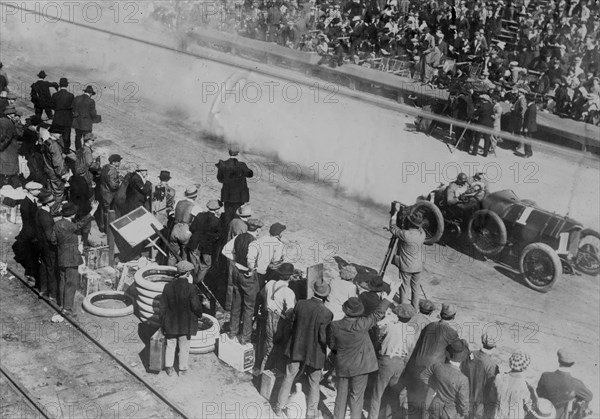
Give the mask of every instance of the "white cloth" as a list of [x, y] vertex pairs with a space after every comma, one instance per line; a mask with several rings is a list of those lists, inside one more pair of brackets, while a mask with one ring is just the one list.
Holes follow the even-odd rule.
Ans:
[[248, 267], [251, 269], [256, 269], [257, 273], [264, 275], [270, 263], [284, 260], [283, 259], [283, 244], [276, 236], [266, 235], [250, 243], [248, 249], [247, 259], [248, 261]]
[[340, 278], [333, 278], [330, 283], [331, 290], [327, 300], [325, 303], [325, 307], [329, 309], [333, 314], [333, 321], [342, 319], [345, 315], [342, 310], [342, 306], [350, 297], [357, 297], [358, 294], [357, 287], [354, 282], [344, 280]]
[[[234, 244], [235, 238], [238, 236], [235, 236], [228, 242], [226, 244], [223, 248], [222, 252], [221, 252], [224, 256], [230, 260], [235, 261]], [[235, 265], [239, 270], [244, 271], [248, 271], [248, 268], [236, 262]]]
[[280, 315], [283, 315], [295, 306], [296, 301], [294, 292], [288, 287], [288, 281], [278, 280], [280, 281], [270, 280], [265, 287], [267, 302], [266, 300], [267, 309]]

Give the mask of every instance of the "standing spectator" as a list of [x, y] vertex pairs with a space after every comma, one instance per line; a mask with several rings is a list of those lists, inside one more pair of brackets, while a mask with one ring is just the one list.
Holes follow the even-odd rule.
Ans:
[[4, 69], [3, 68], [3, 64], [4, 63], [0, 62], [0, 92], [4, 91], [8, 91], [8, 78], [6, 73]]
[[167, 226], [169, 217], [173, 214], [175, 201], [176, 191], [168, 183], [171, 178], [170, 172], [166, 170], [161, 170], [159, 177], [160, 182], [154, 189], [152, 197], [152, 213], [163, 226]]
[[221, 232], [222, 224], [220, 214], [222, 204], [217, 200], [210, 200], [207, 204], [208, 211], [198, 214], [194, 219], [190, 227], [191, 236], [186, 246], [190, 261], [194, 264], [195, 282], [203, 282], [208, 271], [216, 262], [218, 247], [218, 242]]
[[[523, 131], [523, 135], [528, 137], [532, 137], [537, 131], [537, 107], [535, 98], [536, 94], [530, 93], [526, 95], [527, 102], [527, 106], [526, 110], [524, 114]], [[532, 157], [533, 154], [531, 144], [525, 142], [524, 147], [524, 154], [521, 154], [525, 157]]]
[[483, 346], [479, 351], [473, 353], [471, 357], [465, 360], [461, 366], [461, 370], [469, 380], [469, 398], [471, 405], [469, 419], [486, 419], [492, 417], [493, 405], [490, 400], [490, 394], [494, 379], [499, 372], [498, 366], [492, 357], [493, 351], [497, 343], [497, 336], [492, 338], [489, 334], [485, 333], [481, 337]]
[[252, 319], [259, 287], [257, 276], [252, 273], [248, 261], [249, 248], [251, 243], [255, 241], [260, 229], [263, 225], [261, 221], [257, 219], [249, 219], [247, 223], [248, 225], [248, 232], [238, 235], [225, 246], [223, 253], [229, 258], [235, 262], [232, 270], [233, 276], [233, 293], [231, 309], [230, 328], [229, 336], [232, 340], [237, 337], [240, 330], [240, 324], [242, 331], [239, 340], [240, 344], [244, 345], [250, 341], [252, 329]]
[[18, 140], [19, 134], [15, 122], [18, 117], [15, 109], [12, 105], [4, 109], [4, 113], [0, 117], [0, 187], [6, 185], [10, 185], [14, 188], [20, 186], [18, 178], [19, 170], [18, 154], [19, 150]]
[[38, 198], [40, 206], [36, 214], [36, 219], [35, 228], [41, 256], [40, 261], [40, 270], [39, 281], [36, 281], [36, 287], [42, 297], [46, 297], [51, 301], [56, 303], [58, 294], [58, 274], [57, 259], [56, 236], [54, 230], [55, 221], [51, 213], [51, 205], [54, 201], [54, 195], [49, 191], [44, 190], [39, 194]]
[[[494, 126], [494, 106], [490, 97], [486, 93], [479, 96], [481, 103], [474, 113], [474, 116], [478, 124], [486, 127], [493, 128]], [[491, 134], [486, 134], [474, 133], [472, 137], [473, 139], [471, 146], [470, 155], [478, 156], [479, 143], [482, 136], [484, 140], [484, 144], [483, 157], [487, 157], [491, 146]]]
[[65, 183], [69, 176], [68, 169], [65, 163], [63, 150], [57, 139], [58, 134], [51, 134], [45, 129], [41, 129], [40, 134], [42, 141], [42, 155], [44, 159], [44, 166], [50, 188], [55, 198], [52, 211], [52, 215], [58, 215], [61, 206], [65, 195]]
[[382, 397], [388, 385], [393, 394], [390, 398], [392, 401], [392, 411], [400, 412], [401, 407], [398, 403], [400, 396], [398, 389], [400, 378], [415, 344], [419, 332], [416, 325], [412, 322], [408, 323], [417, 311], [409, 304], [400, 304], [392, 310], [397, 320], [391, 323], [380, 326], [379, 332], [382, 337], [381, 348], [378, 355], [378, 371], [370, 402], [369, 418], [378, 418], [379, 414]]
[[37, 74], [38, 80], [31, 85], [31, 100], [34, 105], [35, 115], [40, 116], [41, 118], [43, 112], [45, 112], [48, 119], [53, 119], [52, 102], [52, 97], [50, 91], [51, 87], [58, 91], [59, 85], [54, 82], [49, 82], [45, 80], [47, 76], [44, 69]]
[[247, 184], [246, 178], [251, 178], [253, 175], [253, 171], [249, 169], [246, 163], [240, 162], [235, 158], [239, 153], [239, 149], [235, 146], [231, 146], [229, 150], [230, 159], [224, 161], [220, 160], [216, 165], [218, 169], [217, 176], [217, 180], [223, 184], [221, 192], [221, 200], [224, 204], [225, 220], [228, 224], [230, 220], [232, 220], [237, 209], [243, 204], [249, 202], [249, 190]]
[[93, 129], [93, 124], [99, 122], [99, 117], [96, 112], [95, 101], [91, 98], [96, 94], [91, 85], [87, 86], [84, 90], [82, 95], [75, 97], [75, 98], [72, 104], [73, 110], [73, 117], [72, 126], [75, 130], [75, 144], [76, 150], [82, 146], [81, 139], [87, 133], [91, 133]]
[[377, 358], [368, 331], [380, 320], [384, 317], [386, 309], [392, 301], [393, 294], [389, 293], [381, 302], [375, 311], [368, 316], [363, 316], [365, 310], [363, 304], [357, 297], [353, 297], [344, 303], [342, 308], [346, 316], [342, 319], [331, 323], [328, 335], [328, 346], [335, 355], [335, 368], [337, 375], [337, 393], [335, 402], [334, 419], [345, 419], [349, 397], [350, 418], [360, 418], [362, 413], [364, 394], [370, 373], [378, 370]]
[[147, 179], [148, 175], [147, 170], [140, 170], [136, 164], [136, 169], [127, 186], [126, 195], [126, 213], [130, 212], [139, 207], [145, 207], [149, 199], [151, 199], [152, 185]]
[[29, 182], [25, 185], [26, 193], [25, 198], [21, 201], [20, 210], [22, 221], [22, 226], [21, 230], [15, 239], [15, 244], [19, 242], [19, 254], [15, 250], [15, 260], [20, 259], [19, 263], [24, 267], [24, 274], [26, 278], [34, 283], [39, 276], [39, 247], [37, 242], [36, 225], [36, 218], [38, 209], [37, 198], [41, 191], [42, 185], [35, 182]]
[[188, 360], [191, 336], [197, 335], [198, 327], [198, 321], [203, 315], [202, 305], [197, 289], [192, 283], [191, 273], [194, 267], [189, 261], [179, 261], [177, 265], [177, 275], [174, 280], [166, 284], [160, 298], [160, 319], [162, 331], [167, 341], [167, 347], [165, 355], [165, 370], [168, 376], [172, 376], [174, 369], [175, 349], [179, 346], [179, 375], [185, 375], [188, 370]]
[[513, 103], [511, 107], [511, 132], [514, 134], [520, 134], [522, 131], [524, 117], [527, 107], [527, 102], [525, 96], [527, 92], [524, 88], [519, 88], [517, 94], [517, 98]]
[[90, 214], [74, 224], [73, 219], [77, 212], [77, 206], [71, 202], [66, 203], [61, 210], [61, 214], [62, 218], [55, 222], [54, 229], [57, 248], [57, 260], [59, 271], [59, 280], [58, 285], [59, 301], [63, 314], [69, 315], [73, 317], [77, 316], [73, 311], [73, 306], [78, 280], [78, 266], [83, 263], [83, 259], [79, 249], [79, 243], [78, 236], [84, 227], [92, 221], [93, 215], [98, 207], [98, 201], [93, 201]]
[[69, 154], [71, 146], [71, 127], [73, 119], [73, 107], [74, 95], [67, 90], [68, 84], [68, 78], [61, 78], [59, 82], [60, 89], [51, 96], [51, 106], [55, 113], [50, 130], [50, 132], [55, 132], [62, 135], [64, 150], [64, 154]]
[[[195, 203], [198, 195], [198, 190], [196, 186], [192, 185], [187, 188], [184, 193], [184, 198], [178, 201], [175, 206], [174, 219], [174, 225], [169, 236], [169, 242], [173, 245], [179, 248], [179, 256], [184, 259], [186, 259], [186, 247], [191, 237], [190, 226], [194, 218], [202, 209]], [[170, 256], [169, 261], [169, 265], [175, 265], [175, 260], [173, 256]]]
[[96, 137], [93, 133], [88, 133], [83, 138], [83, 146], [77, 150], [74, 171], [74, 175], [80, 176], [84, 178], [89, 189], [91, 190], [95, 187], [94, 182], [94, 178], [100, 170], [100, 156], [94, 157], [93, 147]]
[[428, 410], [430, 419], [464, 418], [468, 416], [470, 404], [469, 401], [469, 385], [468, 378], [461, 372], [460, 367], [461, 362], [465, 361], [469, 355], [468, 343], [464, 340], [457, 340], [446, 347], [446, 362], [440, 362], [433, 365], [424, 370], [420, 376], [421, 381], [429, 387], [428, 391], [427, 400], [431, 400]]
[[327, 328], [331, 323], [333, 314], [325, 307], [324, 303], [331, 291], [331, 287], [321, 279], [314, 282], [312, 286], [314, 295], [311, 299], [298, 301], [293, 310], [290, 321], [292, 322], [292, 334], [286, 345], [285, 354], [287, 361], [285, 375], [278, 394], [277, 403], [274, 408], [275, 415], [280, 416], [287, 403], [292, 385], [301, 366], [303, 364], [309, 379], [309, 392], [307, 400], [307, 419], [318, 418], [318, 406], [320, 394], [320, 383], [326, 358], [327, 338]]
[[[102, 167], [100, 177], [100, 190], [102, 201], [102, 218], [105, 222], [109, 211], [112, 209], [113, 202], [120, 185], [119, 168], [122, 157], [117, 154], [112, 154], [108, 160], [110, 162]], [[108, 227], [104, 222], [99, 223], [99, 228], [101, 232], [105, 232]]]
[[[247, 220], [252, 216], [252, 210], [250, 204], [243, 204], [236, 212], [235, 218], [228, 223], [228, 228], [223, 232], [227, 234], [223, 243], [227, 243], [238, 235], [248, 231]], [[225, 309], [230, 311], [233, 294], [233, 266], [234, 262], [226, 258], [227, 275], [228, 275], [227, 283], [226, 300]], [[226, 223], [227, 222], [225, 214], [223, 217]]]
[[[422, 250], [422, 246], [426, 238], [425, 232], [421, 227], [423, 222], [421, 213], [414, 212], [407, 217], [407, 224], [405, 228], [399, 228], [397, 225], [397, 218], [400, 207], [400, 203], [395, 203], [393, 212], [390, 219], [390, 229], [393, 235], [398, 238], [397, 253], [394, 264], [399, 268], [399, 278], [401, 282], [399, 288], [401, 303], [407, 303], [410, 301], [415, 309], [418, 307], [418, 290], [420, 278], [420, 274], [423, 269]], [[408, 298], [408, 293], [409, 285], [411, 290], [411, 299]]]
[[424, 328], [432, 322], [430, 315], [436, 308], [434, 303], [429, 300], [421, 299], [419, 302], [419, 312], [414, 315], [411, 320], [411, 323], [417, 327], [417, 337], [424, 329]]
[[495, 410], [493, 419], [503, 419], [508, 417], [518, 419], [525, 419], [528, 412], [532, 411], [531, 387], [524, 378], [523, 373], [530, 364], [530, 358], [528, 354], [519, 351], [512, 354], [509, 359], [509, 363], [510, 371], [496, 376], [492, 390], [492, 399]]
[[333, 314], [333, 319], [334, 321], [342, 319], [344, 315], [342, 308], [343, 305], [349, 298], [358, 296], [358, 292], [357, 287], [354, 281], [358, 274], [356, 269], [353, 265], [349, 264], [344, 266], [340, 270], [340, 278], [334, 277], [330, 282], [331, 292], [325, 304], [325, 305]]
[[592, 400], [593, 396], [590, 390], [578, 379], [574, 378], [571, 374], [571, 369], [575, 362], [575, 356], [568, 348], [560, 348], [557, 353], [559, 366], [558, 370], [551, 372], [544, 372], [538, 382], [537, 391], [538, 396], [550, 400], [556, 410], [558, 419], [567, 417], [569, 404], [573, 400], [584, 403], [584, 411], [587, 407], [587, 404]]
[[247, 257], [248, 265], [249, 270], [247, 274], [249, 276], [254, 275], [260, 290], [264, 286], [266, 273], [269, 266], [278, 265], [283, 262], [283, 253], [284, 247], [281, 241], [282, 234], [286, 226], [277, 222], [270, 226], [268, 235], [263, 236], [254, 241], [249, 245]]
[[411, 356], [407, 364], [405, 375], [407, 387], [408, 405], [409, 414], [419, 418], [424, 407], [426, 393], [426, 389], [420, 377], [421, 373], [427, 368], [437, 363], [445, 362], [445, 351], [448, 345], [459, 339], [457, 332], [449, 322], [455, 319], [456, 311], [454, 305], [443, 304], [440, 314], [441, 321], [437, 322], [431, 323], [422, 330]]

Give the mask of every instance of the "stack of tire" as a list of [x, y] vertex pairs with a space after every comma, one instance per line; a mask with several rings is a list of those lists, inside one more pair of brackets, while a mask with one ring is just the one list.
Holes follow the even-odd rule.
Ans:
[[[135, 275], [136, 293], [136, 303], [138, 310], [138, 316], [143, 323], [149, 326], [159, 328], [160, 324], [159, 318], [160, 298], [166, 284], [175, 277], [177, 270], [175, 267], [167, 266], [157, 266], [140, 269]], [[203, 354], [211, 352], [215, 350], [217, 340], [220, 334], [220, 326], [217, 319], [207, 314], [203, 314], [202, 318], [199, 322], [199, 329], [196, 335], [191, 337], [190, 346], [190, 354]], [[210, 328], [206, 326], [210, 323]]]

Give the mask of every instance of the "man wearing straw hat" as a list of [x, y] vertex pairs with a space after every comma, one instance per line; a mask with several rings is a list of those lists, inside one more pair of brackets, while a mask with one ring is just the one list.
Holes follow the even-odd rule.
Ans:
[[[195, 216], [200, 212], [201, 207], [195, 203], [198, 196], [198, 190], [196, 186], [192, 185], [184, 191], [184, 198], [178, 201], [175, 206], [174, 217], [174, 226], [169, 235], [169, 242], [173, 245], [179, 248], [179, 256], [185, 259], [186, 257], [186, 246], [192, 235], [189, 228]], [[170, 256], [168, 264], [174, 266], [176, 262], [174, 256]]]

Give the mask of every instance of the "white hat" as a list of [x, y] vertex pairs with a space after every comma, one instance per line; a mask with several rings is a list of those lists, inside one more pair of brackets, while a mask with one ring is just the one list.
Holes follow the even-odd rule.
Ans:
[[28, 182], [25, 186], [26, 189], [31, 191], [34, 190], [41, 190], [43, 186], [39, 183], [31, 181], [32, 182]]

